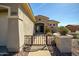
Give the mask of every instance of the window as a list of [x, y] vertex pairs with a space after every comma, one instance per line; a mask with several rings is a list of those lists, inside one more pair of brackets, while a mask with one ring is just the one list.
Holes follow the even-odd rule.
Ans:
[[52, 25], [55, 26], [55, 24]]
[[52, 26], [52, 24], [49, 24], [49, 26]]
[[52, 24], [49, 25], [52, 26]]
[[41, 19], [38, 20], [41, 21]]

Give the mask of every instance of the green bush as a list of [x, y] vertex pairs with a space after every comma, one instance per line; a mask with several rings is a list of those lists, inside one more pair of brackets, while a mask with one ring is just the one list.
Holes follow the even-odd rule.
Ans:
[[79, 34], [77, 34], [77, 39], [79, 39]]
[[76, 33], [76, 38], [79, 39], [79, 31], [74, 32]]
[[51, 28], [47, 27], [45, 29], [45, 34], [50, 35], [52, 35], [52, 31]]
[[47, 28], [46, 26], [45, 33], [51, 32], [51, 30], [48, 26]]
[[53, 35], [51, 32], [49, 32], [47, 33], [45, 34], [49, 36]]
[[66, 35], [67, 34], [69, 30], [65, 27], [64, 26], [60, 26], [58, 29], [58, 31], [59, 31], [61, 35]]

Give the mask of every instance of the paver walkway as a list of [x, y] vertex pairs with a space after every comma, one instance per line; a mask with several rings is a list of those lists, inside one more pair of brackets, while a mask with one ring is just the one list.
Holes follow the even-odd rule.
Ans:
[[51, 56], [50, 52], [47, 50], [40, 50], [35, 52], [31, 52], [27, 55], [30, 56]]
[[37, 51], [33, 51], [29, 52], [28, 56], [51, 56], [51, 55], [49, 51], [47, 45], [45, 48], [44, 46], [44, 50], [43, 48], [42, 50], [43, 46], [39, 46], [42, 48], [40, 48], [37, 46], [32, 46], [31, 49], [32, 50], [37, 48], [38, 50]]

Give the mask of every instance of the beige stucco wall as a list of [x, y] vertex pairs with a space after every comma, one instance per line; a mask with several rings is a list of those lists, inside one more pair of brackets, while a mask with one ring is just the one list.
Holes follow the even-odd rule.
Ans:
[[55, 38], [56, 45], [57, 47], [60, 51], [60, 52], [64, 53], [62, 52], [66, 53], [70, 53], [72, 48], [72, 36], [70, 35], [64, 36], [60, 36], [56, 35]]
[[27, 15], [28, 14], [25, 14], [19, 7], [18, 12], [18, 14], [20, 19], [23, 20], [24, 33], [24, 35], [33, 35], [34, 28], [34, 24], [31, 20]]
[[24, 43], [24, 32], [23, 21], [18, 19], [18, 23], [19, 27], [18, 26], [19, 30], [19, 45], [20, 49], [19, 50], [21, 51], [23, 47]]
[[[14, 16], [13, 15], [18, 15], [18, 7], [19, 7], [21, 3], [0, 3], [0, 5], [6, 6], [10, 7], [10, 15]], [[14, 13], [15, 13], [16, 14], [14, 14]]]
[[[12, 11], [17, 13], [17, 15], [13, 15], [12, 17], [12, 15], [8, 16], [8, 14], [4, 14], [6, 13], [0, 15], [0, 41], [1, 47], [3, 45], [7, 47], [9, 52], [16, 52], [21, 50], [24, 44], [24, 35], [33, 35], [34, 28], [34, 24], [31, 20], [27, 15], [27, 14], [24, 13], [26, 12], [22, 12], [24, 11], [17, 7], [17, 9], [16, 6], [16, 5], [5, 4], [1, 4], [1, 5], [5, 5], [10, 7], [11, 9], [11, 11], [12, 13]], [[16, 10], [12, 10], [13, 9], [14, 9]]]
[[[13, 4], [7, 4], [8, 3], [0, 4], [0, 7], [1, 7], [0, 10], [1, 10], [2, 7], [3, 7], [3, 9], [8, 9], [7, 7], [10, 7], [10, 10], [7, 11], [6, 13], [3, 12], [4, 13], [0, 12], [0, 46], [6, 46], [8, 49], [9, 52], [15, 52], [20, 50], [20, 46], [21, 44], [19, 44], [20, 39], [19, 38], [21, 37], [19, 36], [19, 24], [18, 24], [18, 18], [15, 17], [15, 18], [11, 16], [11, 12], [16, 12], [16, 15], [13, 16], [17, 16], [18, 14], [17, 14], [18, 13], [17, 11], [18, 11], [18, 8], [17, 8], [16, 4], [13, 5]], [[8, 12], [10, 12], [10, 15], [8, 15]], [[6, 6], [8, 6], [6, 7]], [[11, 17], [11, 18], [10, 18]]]
[[8, 21], [8, 38], [7, 47], [10, 53], [11, 52], [20, 51], [22, 48], [24, 44], [24, 35], [33, 35], [34, 24], [28, 16], [26, 15], [25, 14], [22, 10], [18, 8], [18, 18], [9, 18]]
[[9, 52], [12, 52], [19, 51], [19, 31], [18, 22], [17, 18], [9, 18], [8, 21], [8, 32], [7, 36], [8, 34], [7, 47]]
[[[18, 45], [17, 46], [18, 48], [15, 50], [20, 50], [18, 51], [22, 50], [24, 43], [24, 35], [33, 35], [34, 28], [34, 24], [28, 16], [19, 8], [18, 9], [18, 19], [15, 19], [19, 21], [16, 23], [18, 23], [17, 27], [18, 25], [18, 29], [15, 29], [19, 31], [17, 32], [19, 36], [15, 35], [17, 36], [16, 39], [17, 43], [14, 43]], [[18, 39], [17, 40], [17, 38], [18, 38]], [[15, 47], [16, 48], [16, 45]]]
[[7, 41], [7, 36], [8, 26], [8, 22], [7, 13], [0, 13], [0, 46], [5, 46]]

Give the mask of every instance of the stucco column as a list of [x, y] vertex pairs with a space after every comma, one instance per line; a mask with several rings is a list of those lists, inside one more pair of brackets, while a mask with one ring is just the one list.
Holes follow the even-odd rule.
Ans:
[[19, 35], [18, 26], [18, 22], [17, 18], [8, 18], [8, 34], [7, 47], [9, 52], [13, 52], [18, 51], [19, 47]]
[[17, 18], [8, 18], [8, 34], [7, 47], [9, 52], [17, 52], [21, 50], [22, 48], [23, 43], [24, 45], [24, 34], [22, 29], [23, 29], [21, 24], [22, 24], [20, 20]]

